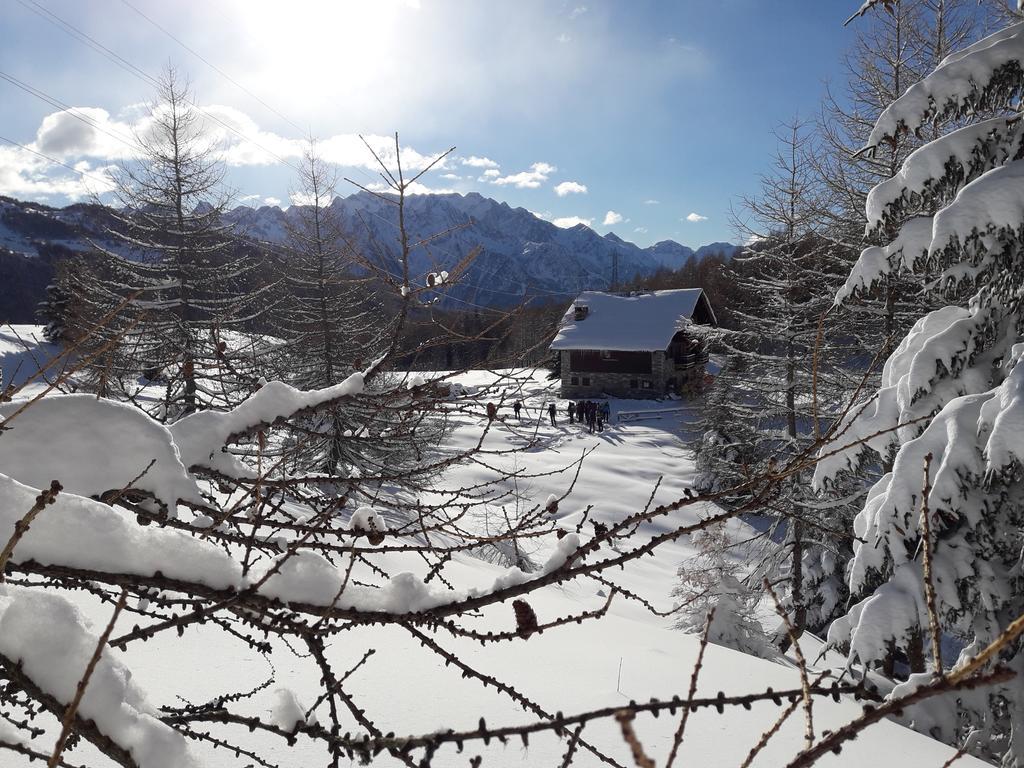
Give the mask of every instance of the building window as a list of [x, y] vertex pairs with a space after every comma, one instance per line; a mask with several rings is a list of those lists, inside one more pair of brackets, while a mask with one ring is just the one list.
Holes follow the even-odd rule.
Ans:
[[629, 387], [632, 389], [637, 389], [638, 387], [638, 380], [636, 379], [631, 379], [629, 383]]
[[585, 386], [589, 386], [590, 384], [590, 378], [588, 377], [583, 377], [582, 380], [582, 385]]
[[570, 376], [570, 381], [571, 385], [578, 385], [579, 381], [579, 377], [575, 376]]
[[641, 383], [641, 388], [644, 389], [651, 389], [652, 387], [652, 382], [648, 380], [643, 380]]

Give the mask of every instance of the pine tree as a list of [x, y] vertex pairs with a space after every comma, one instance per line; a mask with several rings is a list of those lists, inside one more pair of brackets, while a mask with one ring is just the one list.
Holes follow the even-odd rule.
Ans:
[[[959, 125], [978, 112], [1003, 115], [945, 132], [908, 156], [894, 177], [874, 187], [865, 203], [870, 235], [886, 243], [865, 248], [838, 298], [869, 290], [899, 270], [911, 273], [934, 294], [951, 303], [921, 316], [883, 366], [880, 389], [865, 407], [855, 410], [839, 427], [815, 473], [819, 487], [861, 460], [867, 450], [890, 459], [891, 470], [872, 487], [854, 526], [857, 536], [848, 586], [856, 603], [830, 628], [829, 642], [848, 651], [851, 662], [880, 667], [894, 646], [909, 656], [932, 615], [925, 599], [926, 584], [934, 588], [937, 627], [946, 643], [960, 648], [961, 661], [974, 655], [1024, 612], [1024, 575], [1020, 559], [1024, 544], [1024, 397], [1024, 344], [1024, 133], [1018, 109], [1024, 86], [1024, 24], [1016, 24], [951, 55], [881, 114], [866, 142], [870, 152], [909, 132], [925, 135], [932, 125]], [[971, 748], [1008, 766], [1024, 766], [1024, 654], [1019, 637], [1000, 657], [1019, 677], [1007, 684], [932, 700], [907, 712], [915, 727], [957, 744], [973, 731]], [[896, 688], [897, 695], [922, 682], [918, 675]], [[932, 672], [945, 662], [932, 656]]]
[[52, 282], [46, 287], [46, 297], [40, 304], [37, 311], [40, 319], [45, 323], [43, 331], [44, 338], [50, 343], [65, 344], [74, 342], [84, 330], [85, 321], [82, 303], [79, 299], [82, 272], [86, 268], [81, 260], [62, 259], [56, 265]]

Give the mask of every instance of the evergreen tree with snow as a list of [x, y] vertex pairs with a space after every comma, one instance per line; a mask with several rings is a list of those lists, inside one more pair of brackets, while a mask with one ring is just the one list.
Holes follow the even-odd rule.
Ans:
[[[945, 644], [960, 648], [960, 662], [972, 657], [1024, 611], [1024, 464], [1024, 232], [1024, 133], [1018, 109], [1024, 86], [1024, 24], [1015, 24], [945, 58], [931, 74], [912, 86], [880, 115], [866, 143], [870, 153], [910, 133], [926, 137], [934, 125], [956, 125], [908, 155], [893, 177], [872, 189], [865, 203], [869, 237], [880, 243], [865, 249], [836, 300], [842, 303], [900, 273], [915, 275], [929, 291], [950, 303], [922, 316], [887, 360], [875, 396], [841, 423], [815, 472], [819, 488], [867, 457], [884, 457], [892, 468], [873, 486], [855, 522], [856, 543], [848, 584], [854, 601], [845, 617], [832, 624], [828, 640], [849, 653], [850, 661], [880, 667], [894, 647], [909, 655], [929, 621], [925, 585], [934, 587], [937, 625]], [[916, 727], [956, 744], [971, 734], [970, 749], [1014, 767], [1024, 766], [1024, 652], [1019, 637], [999, 659], [1018, 675], [1007, 684], [939, 697], [906, 713]], [[930, 677], [945, 660], [932, 657], [929, 672], [911, 677], [896, 693], [906, 692]], [[977, 123], [962, 124], [978, 112], [999, 115]], [[930, 580], [924, 566], [924, 553], [930, 553]]]
[[40, 320], [44, 321], [43, 336], [48, 342], [58, 344], [72, 343], [80, 334], [87, 320], [83, 317], [84, 307], [79, 298], [79, 291], [84, 264], [79, 260], [63, 259], [56, 264], [53, 279], [46, 289], [46, 296], [39, 306], [37, 312]]
[[[852, 267], [862, 246], [866, 222], [864, 212], [867, 195], [875, 185], [895, 175], [908, 155], [944, 128], [945, 122], [933, 122], [924, 134], [904, 133], [891, 139], [870, 154], [861, 151], [880, 113], [909, 87], [919, 81], [951, 51], [976, 39], [991, 22], [991, 11], [976, 0], [892, 0], [885, 4], [886, 12], [866, 15], [858, 24], [854, 42], [842, 60], [846, 80], [841, 95], [828, 89], [817, 128], [823, 149], [813, 159], [825, 192], [822, 214], [827, 233], [848, 257]], [[833, 320], [852, 341], [851, 352], [859, 355], [862, 368], [876, 355], [889, 352], [923, 312], [939, 306], [923, 289], [920, 282], [902, 274], [890, 274], [870, 291], [843, 305]]]

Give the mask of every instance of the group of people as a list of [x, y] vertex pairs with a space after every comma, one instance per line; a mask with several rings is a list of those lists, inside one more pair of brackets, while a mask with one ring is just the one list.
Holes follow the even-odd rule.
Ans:
[[[570, 401], [567, 407], [567, 412], [570, 424], [575, 423], [586, 424], [590, 432], [603, 431], [605, 424], [610, 423], [610, 406], [608, 402], [582, 401]], [[547, 409], [552, 426], [557, 426], [557, 407], [555, 402], [549, 402]], [[493, 403], [487, 403], [487, 414], [489, 421], [497, 418], [497, 406]], [[521, 401], [517, 400], [513, 404], [513, 410], [517, 419], [521, 419], [521, 412], [523, 408]]]
[[577, 422], [581, 424], [586, 424], [590, 432], [603, 431], [604, 425], [610, 421], [610, 406], [607, 401], [599, 402], [587, 400], [583, 400], [575, 402], [570, 401], [567, 407], [567, 411], [570, 424]]

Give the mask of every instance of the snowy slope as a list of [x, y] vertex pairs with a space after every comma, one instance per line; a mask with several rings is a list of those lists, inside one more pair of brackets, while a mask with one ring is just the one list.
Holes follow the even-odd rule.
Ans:
[[[549, 425], [545, 408], [553, 396], [552, 385], [539, 375], [477, 372], [460, 377], [458, 382], [503, 405], [484, 445], [490, 452], [485, 461], [457, 466], [445, 478], [444, 487], [465, 487], [493, 480], [496, 469], [515, 469], [532, 479], [506, 480], [493, 501], [493, 511], [514, 513], [517, 502], [529, 505], [574, 488], [557, 513], [564, 528], [573, 530], [585, 508], [591, 520], [610, 522], [645, 506], [660, 478], [654, 504], [677, 498], [691, 485], [694, 470], [690, 451], [680, 438], [679, 403], [613, 401], [612, 425], [595, 436], [567, 424], [559, 401], [559, 426]], [[437, 642], [479, 671], [508, 682], [547, 711], [575, 712], [653, 697], [685, 696], [699, 643], [634, 602], [617, 598], [603, 620], [551, 630], [528, 640], [482, 646], [436, 633]], [[418, 733], [445, 727], [472, 730], [482, 715], [490, 725], [531, 722], [536, 716], [474, 680], [461, 679], [399, 627], [353, 629], [329, 640], [328, 655], [338, 669], [349, 669], [371, 648], [377, 652], [345, 686], [383, 732]], [[154, 705], [178, 703], [177, 696], [197, 703], [224, 691], [249, 689], [271, 676], [274, 682], [237, 710], [287, 720], [296, 704], [310, 705], [320, 675], [313, 665], [276, 645], [267, 659], [226, 635], [192, 627], [181, 638], [165, 635], [111, 655], [111, 664], [128, 663], [132, 683]], [[748, 711], [729, 708], [724, 716], [703, 709], [690, 718], [680, 765], [737, 766], [778, 714], [776, 706], [764, 702]], [[824, 766], [900, 765], [935, 768], [954, 754], [951, 749], [888, 721], [848, 744], [840, 755], [819, 762]], [[776, 664], [717, 647], [707, 649], [698, 696], [798, 687], [799, 679], [791, 664]], [[656, 556], [635, 562], [610, 577], [620, 585], [651, 599], [659, 609], [668, 608], [677, 565], [692, 553], [683, 541], [658, 548]], [[558, 766], [566, 745], [551, 735], [532, 738], [529, 747], [473, 744], [461, 755], [448, 748], [433, 762], [437, 766], [465, 766], [473, 754], [484, 753], [484, 766]], [[545, 588], [528, 598], [542, 622], [602, 606], [606, 589], [592, 582]], [[301, 737], [291, 749], [270, 736], [254, 736], [247, 742], [272, 763], [297, 768], [322, 764], [322, 753]], [[445, 572], [455, 589], [486, 588], [505, 569], [461, 554]], [[792, 717], [753, 765], [783, 766], [802, 745], [803, 721]], [[640, 717], [635, 727], [648, 752], [663, 766], [677, 719]], [[585, 737], [626, 766], [633, 763], [613, 720], [588, 727]], [[860, 714], [857, 702], [825, 700], [815, 706], [816, 729], [834, 728]], [[456, 452], [476, 444], [487, 419], [483, 413], [462, 414], [445, 449]], [[475, 628], [505, 630], [515, 627], [510, 606], [496, 605], [483, 610]], [[391, 553], [383, 566], [392, 575], [405, 571], [424, 574], [426, 567], [414, 553]], [[191, 747], [202, 766], [246, 765], [197, 743]], [[643, 537], [698, 518], [693, 508], [647, 525]], [[110, 609], [77, 592], [72, 599], [101, 627]], [[107, 764], [81, 745], [66, 755], [71, 761], [97, 767]], [[617, 419], [621, 411], [667, 409], [663, 418]], [[525, 405], [522, 421], [515, 419], [507, 402], [520, 397]], [[583, 752], [573, 765], [596, 766], [596, 759]], [[527, 551], [536, 562], [544, 562], [550, 550]], [[125, 617], [114, 635], [129, 629], [136, 617]], [[590, 450], [574, 482], [574, 463]], [[5, 767], [26, 765], [5, 754]], [[733, 533], [743, 534], [743, 524], [733, 523]], [[966, 757], [958, 765], [982, 765]], [[536, 476], [569, 466], [571, 471]], [[22, 353], [8, 349], [6, 360]], [[384, 756], [380, 765], [397, 764]]]

